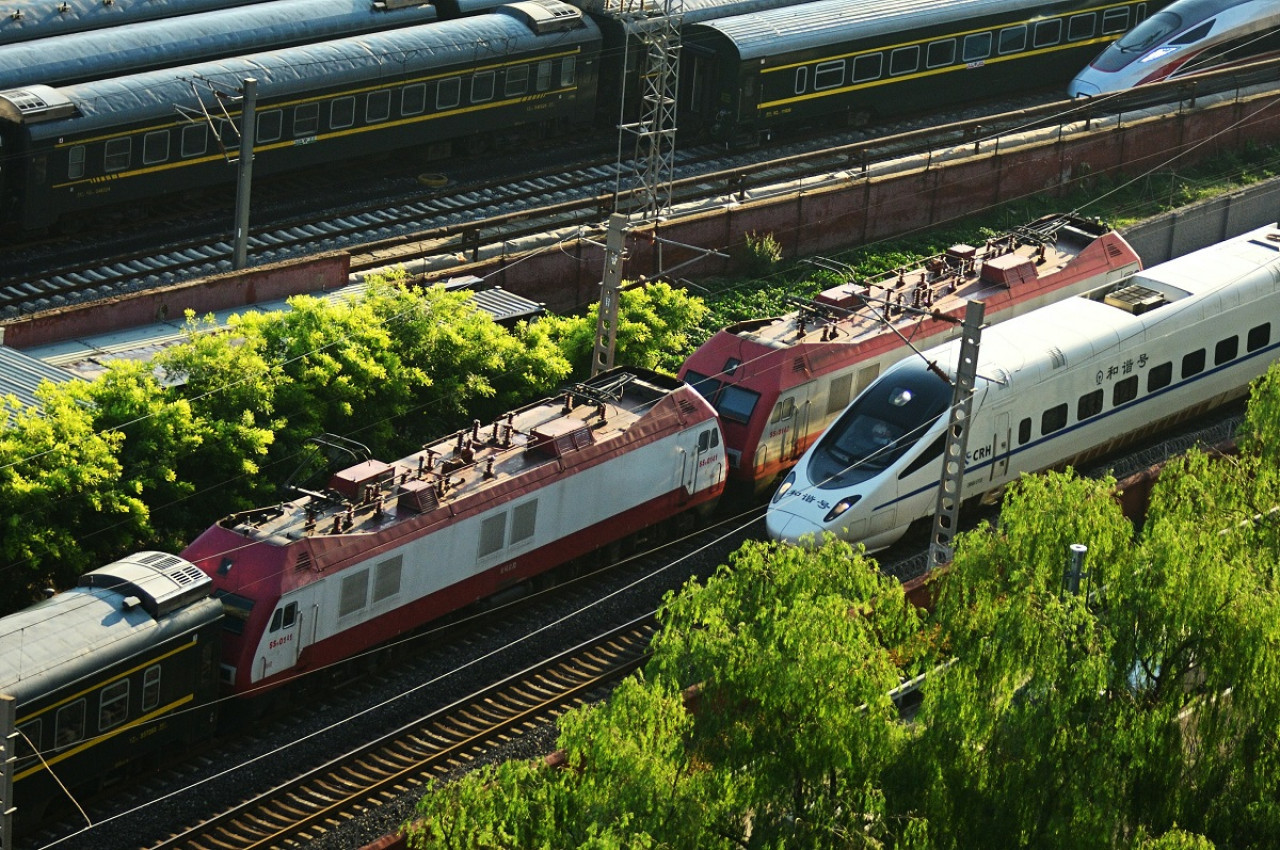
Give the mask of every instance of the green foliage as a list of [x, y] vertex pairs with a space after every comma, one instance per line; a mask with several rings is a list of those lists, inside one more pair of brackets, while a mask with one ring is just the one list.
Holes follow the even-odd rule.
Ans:
[[747, 274], [755, 276], [765, 275], [774, 270], [782, 262], [782, 246], [772, 233], [759, 234], [753, 231], [745, 234], [743, 256], [741, 265]]
[[[640, 367], [675, 374], [685, 358], [704, 337], [696, 332], [708, 311], [702, 300], [664, 282], [652, 282], [643, 286], [624, 289], [619, 297], [614, 360], [616, 365]], [[581, 315], [543, 318], [533, 326], [559, 347], [572, 365], [573, 374], [584, 376], [590, 374], [598, 317], [598, 303]]]

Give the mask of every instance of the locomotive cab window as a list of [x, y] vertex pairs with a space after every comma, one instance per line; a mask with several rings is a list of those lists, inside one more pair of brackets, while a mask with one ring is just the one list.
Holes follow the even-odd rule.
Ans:
[[443, 110], [458, 107], [460, 100], [461, 78], [450, 78], [441, 81], [437, 84], [436, 99], [436, 110]]
[[109, 139], [104, 146], [104, 170], [109, 173], [127, 169], [130, 164], [132, 139], [127, 138]]
[[991, 55], [992, 43], [992, 34], [988, 32], [966, 35], [963, 42], [962, 59], [966, 63], [984, 60]]
[[314, 103], [298, 105], [294, 110], [293, 135], [299, 137], [315, 135], [318, 130], [319, 122], [319, 103]]
[[425, 112], [426, 98], [426, 86], [423, 82], [404, 87], [401, 96], [401, 114], [405, 116], [417, 115]]
[[852, 82], [857, 83], [871, 81], [879, 78], [882, 72], [883, 54], [875, 53], [856, 57], [853, 62], [853, 77]]
[[495, 73], [491, 71], [477, 73], [471, 80], [471, 103], [487, 102], [493, 99], [495, 88]]
[[143, 138], [143, 165], [150, 165], [166, 161], [169, 157], [169, 130], [163, 130], [146, 133]]
[[1206, 354], [1205, 349], [1200, 349], [1184, 356], [1182, 360], [1180, 376], [1184, 379], [1200, 373], [1204, 370], [1206, 362]]
[[353, 126], [355, 117], [355, 98], [351, 96], [335, 99], [331, 104], [330, 109], [329, 128], [334, 129], [340, 129]]
[[1113, 35], [1125, 32], [1129, 27], [1129, 7], [1122, 7], [1109, 9], [1104, 11], [1102, 21], [1102, 31], [1104, 35]]
[[528, 91], [529, 66], [521, 65], [507, 69], [504, 82], [504, 96], [509, 98], [521, 96]]
[[1210, 20], [1170, 40], [1170, 44], [1177, 46], [1183, 46], [1195, 43], [1208, 35], [1211, 31], [1215, 22], [1214, 20]]
[[1055, 19], [1036, 23], [1034, 31], [1033, 42], [1034, 48], [1044, 48], [1056, 45], [1061, 41], [1062, 23], [1061, 19]]
[[700, 454], [719, 446], [720, 442], [718, 429], [712, 428], [699, 433], [698, 448]]
[[814, 70], [814, 90], [824, 90], [834, 88], [842, 85], [844, 81], [845, 65], [844, 59], [819, 63]]
[[794, 397], [787, 397], [780, 400], [776, 405], [771, 415], [770, 422], [772, 424], [792, 419], [795, 413], [795, 401]]
[[1147, 392], [1149, 393], [1162, 389], [1170, 384], [1172, 379], [1172, 362], [1166, 362], [1150, 369], [1147, 378]]
[[298, 606], [297, 601], [289, 603], [281, 608], [277, 608], [273, 613], [272, 620], [269, 629], [270, 632], [276, 632], [284, 628], [291, 628], [296, 622]]
[[1219, 341], [1215, 346], [1214, 359], [1214, 366], [1221, 365], [1228, 362], [1236, 357], [1238, 353], [1238, 338], [1233, 336]]
[[99, 731], [105, 731], [118, 725], [128, 717], [129, 681], [125, 679], [111, 684], [103, 688], [100, 693], [99, 708]]
[[890, 55], [890, 75], [894, 76], [916, 72], [919, 66], [919, 58], [920, 50], [918, 44], [893, 50]]
[[258, 143], [268, 143], [278, 141], [281, 137], [283, 130], [283, 110], [275, 109], [258, 114], [255, 127], [256, 139]]
[[1026, 25], [1020, 25], [1003, 29], [999, 32], [998, 47], [998, 53], [1002, 55], [1022, 51], [1026, 48], [1027, 30]]
[[1068, 414], [1068, 405], [1064, 403], [1047, 410], [1042, 414], [1041, 429], [1041, 435], [1047, 435], [1062, 429], [1067, 424]]
[[85, 734], [86, 700], [82, 698], [58, 709], [55, 718], [55, 749], [64, 749], [83, 739]]
[[84, 145], [76, 145], [69, 149], [68, 156], [68, 177], [72, 179], [77, 179], [83, 177], [85, 173], [86, 150]]
[[1067, 41], [1076, 41], [1094, 37], [1096, 23], [1094, 13], [1086, 13], [1071, 17], [1068, 22]]
[[1270, 323], [1265, 323], [1249, 330], [1246, 342], [1246, 349], [1249, 353], [1255, 351], [1265, 346], [1269, 343], [1270, 328]]
[[251, 599], [219, 589], [214, 591], [214, 596], [223, 606], [223, 617], [222, 621], [224, 630], [234, 634], [243, 634], [246, 623], [252, 611], [253, 603]]
[[387, 120], [390, 115], [390, 103], [391, 93], [388, 89], [370, 93], [367, 97], [365, 119], [367, 123], [375, 123]]
[[956, 52], [956, 43], [954, 39], [948, 39], [943, 41], [936, 41], [929, 44], [926, 53], [926, 67], [930, 69], [947, 66], [954, 63]]

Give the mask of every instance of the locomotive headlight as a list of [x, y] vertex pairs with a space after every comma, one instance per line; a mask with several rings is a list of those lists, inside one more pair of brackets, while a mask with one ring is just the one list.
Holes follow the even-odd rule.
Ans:
[[824, 522], [828, 523], [836, 519], [857, 503], [861, 498], [861, 494], [856, 494], [840, 500], [824, 517]]
[[771, 499], [771, 503], [777, 503], [792, 487], [796, 480], [796, 473], [792, 470], [784, 479], [782, 483]]

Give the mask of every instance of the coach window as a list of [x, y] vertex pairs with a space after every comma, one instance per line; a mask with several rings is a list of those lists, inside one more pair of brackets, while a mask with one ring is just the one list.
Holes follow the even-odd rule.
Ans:
[[421, 83], [404, 87], [401, 98], [401, 114], [407, 116], [420, 114], [425, 111], [426, 97], [426, 85]]
[[528, 90], [529, 66], [521, 65], [516, 67], [508, 68], [505, 75], [504, 86], [504, 97], [514, 97], [524, 95]]
[[129, 167], [131, 151], [131, 139], [127, 138], [110, 139], [105, 143], [104, 156], [104, 170], [109, 173], [123, 170]]
[[991, 54], [992, 42], [992, 34], [989, 32], [970, 34], [964, 38], [962, 56], [963, 62], [973, 62], [986, 59]]
[[808, 71], [807, 65], [796, 68], [794, 80], [794, 94], [800, 94], [805, 93], [807, 89]]
[[143, 140], [143, 165], [150, 165], [166, 161], [169, 156], [169, 130], [162, 130], [145, 134]]
[[1215, 366], [1221, 365], [1228, 362], [1236, 357], [1238, 353], [1238, 337], [1232, 336], [1218, 342], [1215, 347], [1214, 362]]
[[55, 718], [55, 749], [63, 749], [83, 739], [85, 731], [86, 700], [82, 698], [59, 709]]
[[1103, 407], [1104, 397], [1104, 393], [1102, 389], [1097, 389], [1077, 399], [1077, 421], [1082, 421], [1100, 413]]
[[860, 83], [878, 79], [882, 74], [883, 54], [875, 53], [856, 57], [853, 62], [853, 83]]
[[1023, 51], [1026, 47], [1027, 28], [1025, 24], [1001, 30], [999, 34], [998, 47], [998, 53], [1002, 55]]
[[942, 41], [936, 41], [929, 44], [926, 53], [926, 67], [930, 69], [950, 65], [955, 61], [956, 43], [952, 38]]
[[350, 96], [335, 99], [331, 104], [329, 125], [330, 129], [338, 129], [350, 127], [354, 124], [355, 108], [355, 98]]
[[1086, 13], [1069, 18], [1067, 35], [1068, 41], [1076, 41], [1093, 37], [1095, 30], [1095, 15], [1091, 13]]
[[120, 724], [128, 717], [129, 680], [125, 679], [111, 684], [103, 688], [100, 694], [99, 709], [99, 731], [104, 731]]
[[344, 576], [342, 580], [338, 615], [340, 619], [360, 611], [366, 604], [368, 596], [369, 570], [365, 569], [351, 575]]
[[275, 109], [258, 114], [256, 119], [255, 130], [258, 143], [266, 143], [278, 141], [282, 136], [283, 116], [283, 110]]
[[1134, 375], [1117, 382], [1113, 387], [1112, 402], [1113, 407], [1122, 405], [1136, 398], [1138, 391], [1138, 377]]
[[1032, 434], [1032, 421], [1029, 417], [1021, 420], [1018, 427], [1018, 445], [1026, 444], [1031, 438]]
[[24, 767], [34, 762], [41, 745], [42, 722], [39, 718], [17, 726], [18, 735], [15, 750], [17, 761], [16, 767], [20, 770]]
[[890, 55], [890, 75], [893, 76], [912, 73], [918, 69], [920, 49], [918, 45], [913, 45], [893, 50]]
[[560, 84], [563, 88], [574, 84], [576, 80], [576, 57], [569, 56], [562, 61], [560, 77]]
[[183, 157], [199, 156], [205, 153], [207, 149], [207, 128], [205, 124], [201, 123], [184, 127], [182, 131], [181, 144], [181, 153]]
[[1129, 27], [1129, 7], [1121, 7], [1104, 10], [1102, 22], [1102, 31], [1104, 35], [1124, 33]]
[[1246, 351], [1252, 352], [1266, 346], [1269, 342], [1270, 323], [1265, 323], [1249, 330], [1246, 342]]
[[1059, 43], [1061, 39], [1062, 23], [1060, 19], [1038, 22], [1034, 28], [1033, 48], [1043, 48], [1053, 46]]
[[1047, 410], [1042, 414], [1041, 431], [1041, 435], [1047, 435], [1061, 429], [1066, 425], [1068, 416], [1068, 405], [1064, 403]]
[[159, 705], [160, 699], [161, 668], [159, 664], [148, 667], [144, 672], [141, 708], [144, 713], [153, 710]]
[[1147, 381], [1147, 392], [1150, 393], [1162, 389], [1170, 384], [1172, 379], [1172, 362], [1166, 362], [1149, 370]]
[[375, 123], [387, 120], [390, 115], [390, 103], [391, 93], [388, 89], [369, 93], [366, 102], [366, 123]]
[[1194, 375], [1198, 374], [1204, 370], [1206, 361], [1206, 353], [1204, 349], [1200, 349], [1184, 356], [1181, 365], [1181, 378], [1185, 379]]
[[845, 60], [834, 60], [816, 64], [814, 71], [814, 90], [824, 90], [834, 88], [843, 84], [845, 73]]
[[297, 106], [294, 111], [293, 134], [296, 137], [315, 135], [318, 130], [319, 114], [319, 103], [311, 103]]
[[456, 77], [442, 80], [437, 84], [436, 103], [437, 110], [450, 109], [459, 106], [460, 98], [461, 79]]
[[536, 68], [535, 87], [538, 92], [547, 91], [550, 87], [552, 75], [552, 62], [548, 60], [537, 63]]
[[68, 177], [74, 179], [83, 177], [85, 173], [86, 150], [84, 145], [76, 145], [69, 149], [68, 172]]
[[491, 71], [477, 73], [473, 78], [471, 84], [471, 103], [487, 102], [493, 99], [495, 88], [495, 73]]
[[536, 527], [537, 505], [537, 499], [516, 506], [512, 511], [510, 543], [514, 545], [523, 542], [532, 538]]
[[398, 555], [377, 563], [375, 569], [372, 602], [377, 603], [395, 596], [400, 593], [402, 573], [403, 556]]
[[504, 536], [505, 532], [506, 512], [504, 511], [482, 520], [480, 531], [480, 538], [478, 554], [482, 558], [501, 550], [505, 544]]

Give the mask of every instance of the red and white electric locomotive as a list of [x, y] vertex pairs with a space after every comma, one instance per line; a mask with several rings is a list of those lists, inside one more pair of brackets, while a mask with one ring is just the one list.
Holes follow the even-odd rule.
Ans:
[[514, 586], [644, 528], [689, 511], [710, 512], [725, 487], [725, 458], [717, 416], [709, 404], [687, 385], [640, 369], [608, 371], [555, 397], [515, 411], [486, 428], [479, 424], [391, 464], [370, 460], [334, 474], [326, 489], [277, 506], [235, 514], [206, 530], [182, 554], [210, 576], [227, 613], [223, 646], [223, 681], [238, 693], [276, 685], [298, 674], [337, 662], [450, 612]]
[[933, 346], [958, 335], [968, 300], [984, 299], [988, 323], [1009, 318], [1124, 277], [1140, 269], [1139, 256], [1121, 236], [1090, 220], [1052, 215], [976, 247], [960, 244], [914, 268], [832, 288], [787, 316], [744, 321], [718, 332], [685, 361], [679, 374], [708, 398], [721, 416], [729, 463], [729, 482], [762, 492], [797, 461], [813, 441], [880, 372], [916, 348]]

